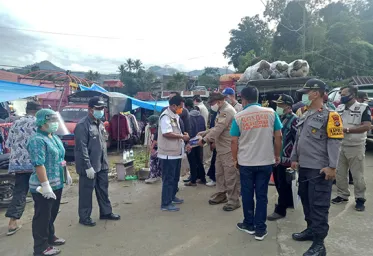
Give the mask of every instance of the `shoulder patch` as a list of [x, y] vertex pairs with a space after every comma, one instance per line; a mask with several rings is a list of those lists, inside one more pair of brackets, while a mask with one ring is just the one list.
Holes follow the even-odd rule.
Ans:
[[336, 112], [332, 111], [334, 112], [329, 112], [329, 114], [327, 126], [327, 132], [328, 138], [335, 139], [343, 139], [344, 137], [342, 120], [340, 115]]

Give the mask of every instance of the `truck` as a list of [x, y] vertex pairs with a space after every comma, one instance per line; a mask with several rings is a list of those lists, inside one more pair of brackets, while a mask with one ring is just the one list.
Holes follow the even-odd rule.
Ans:
[[104, 124], [108, 136], [107, 141], [107, 146], [110, 147], [112, 143], [112, 139], [110, 125], [110, 121], [114, 115], [127, 111], [131, 110], [131, 101], [126, 99], [128, 98], [124, 95], [119, 93], [111, 92], [85, 91], [80, 91], [75, 93], [68, 96], [68, 104], [61, 109], [60, 113], [64, 121], [66, 126], [69, 131], [69, 134], [62, 136], [61, 139], [64, 145], [66, 152], [66, 157], [73, 157], [74, 153], [75, 141], [74, 131], [77, 124], [83, 117], [87, 116], [88, 112], [88, 103], [91, 98], [95, 96], [98, 96], [102, 98], [106, 104], [105, 114], [102, 120]]
[[224, 74], [226, 75], [222, 75], [219, 80], [219, 91], [223, 91], [226, 88], [231, 88], [234, 90], [236, 90], [236, 84], [237, 82], [240, 78], [242, 74]]

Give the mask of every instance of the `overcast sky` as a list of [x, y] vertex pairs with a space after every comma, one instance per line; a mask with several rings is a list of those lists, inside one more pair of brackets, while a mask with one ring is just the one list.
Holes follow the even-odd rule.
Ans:
[[[66, 0], [62, 1], [54, 0], [0, 0], [0, 65], [7, 65], [22, 66], [48, 60], [60, 67], [76, 71], [86, 71], [90, 69], [104, 73], [115, 73], [118, 65], [124, 62], [126, 58], [141, 59], [146, 66], [155, 65], [169, 65], [185, 71], [196, 69], [202, 69], [207, 66], [225, 67], [228, 61], [223, 57], [222, 53], [229, 40], [229, 31], [237, 26], [242, 17], [262, 14], [264, 7], [260, 0], [233, 0], [221, 2], [210, 0], [190, 0], [186, 1], [164, 0], [112, 0], [98, 1]], [[94, 38], [29, 32], [7, 28], [14, 28], [104, 37], [109, 38]]]

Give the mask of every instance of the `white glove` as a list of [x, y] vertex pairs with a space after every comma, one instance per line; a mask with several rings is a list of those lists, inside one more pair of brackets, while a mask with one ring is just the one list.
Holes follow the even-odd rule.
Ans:
[[87, 177], [90, 179], [94, 179], [95, 175], [95, 172], [92, 166], [91, 168], [87, 169], [86, 170]]
[[43, 195], [44, 198], [48, 199], [52, 199], [56, 200], [56, 196], [53, 191], [49, 183], [49, 181], [48, 181], [41, 183], [41, 186], [37, 187], [37, 189], [36, 190]]
[[67, 185], [71, 185], [73, 182], [73, 181], [68, 170], [67, 170], [66, 174], [67, 172], [66, 183]]

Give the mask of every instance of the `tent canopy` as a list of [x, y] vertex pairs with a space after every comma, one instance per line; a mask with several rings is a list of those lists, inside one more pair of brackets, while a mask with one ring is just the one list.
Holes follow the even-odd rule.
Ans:
[[53, 88], [46, 88], [44, 87], [25, 84], [18, 83], [14, 82], [4, 81], [0, 80], [0, 102], [11, 101], [24, 98], [31, 97], [42, 94], [57, 91]]
[[[139, 108], [139, 107], [142, 108], [150, 110], [154, 110], [158, 112], [161, 112], [163, 108], [169, 106], [168, 101], [142, 101], [132, 97], [128, 96], [127, 95], [115, 92], [116, 94], [120, 94], [125, 96], [126, 97], [131, 100], [132, 106], [132, 110]], [[108, 92], [105, 89], [95, 84], [94, 83], [91, 87], [87, 87], [82, 85], [79, 85], [82, 91], [89, 90], [104, 92]]]

